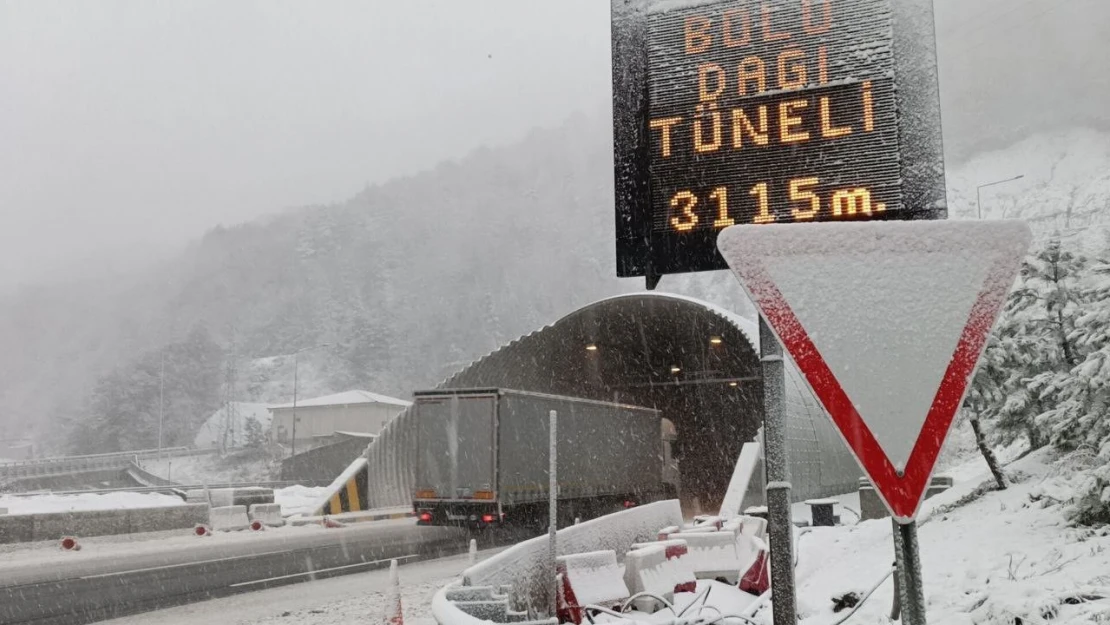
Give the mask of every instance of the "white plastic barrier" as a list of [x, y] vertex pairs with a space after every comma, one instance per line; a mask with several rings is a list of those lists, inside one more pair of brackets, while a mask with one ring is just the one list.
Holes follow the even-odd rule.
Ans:
[[582, 623], [582, 606], [595, 605], [612, 608], [630, 596], [629, 590], [625, 582], [623, 569], [618, 565], [615, 552], [611, 550], [571, 554], [557, 557], [556, 564], [558, 574], [562, 576], [562, 591], [559, 596], [559, 612], [560, 620]]
[[766, 541], [767, 537], [766, 533], [767, 525], [766, 519], [752, 516], [740, 516], [741, 525], [741, 529], [740, 533], [745, 536], [758, 538], [763, 541]]
[[[687, 559], [688, 545], [683, 539], [648, 543], [634, 544], [625, 559], [625, 581], [632, 595], [647, 592], [671, 601], [675, 592], [692, 592], [696, 590], [696, 577]], [[659, 607], [658, 602], [648, 596], [635, 601], [636, 608], [645, 612], [652, 612]]]
[[251, 521], [260, 521], [263, 525], [271, 527], [280, 527], [285, 524], [285, 520], [282, 515], [282, 510], [280, 504], [252, 504], [249, 509], [249, 517]]
[[740, 576], [750, 565], [742, 558], [737, 546], [737, 537], [733, 532], [717, 532], [707, 533], [694, 532], [671, 535], [672, 540], [678, 538], [686, 541], [689, 549], [686, 559], [697, 577], [701, 579], [710, 579], [723, 578], [730, 584], [736, 584]]
[[219, 531], [230, 531], [246, 529], [250, 523], [248, 518], [246, 506], [241, 505], [231, 506], [213, 507], [209, 509], [211, 529]]
[[[682, 525], [682, 515], [678, 500], [669, 500], [639, 506], [561, 529], [557, 533], [557, 550], [560, 555], [599, 550], [611, 550], [618, 554], [625, 554], [632, 544], [649, 541], [658, 536], [658, 528]], [[523, 609], [530, 606], [542, 612], [553, 586], [542, 564], [547, 556], [548, 536], [541, 536], [517, 544], [463, 571], [464, 584], [476, 586], [511, 586], [511, 600], [514, 608]]]

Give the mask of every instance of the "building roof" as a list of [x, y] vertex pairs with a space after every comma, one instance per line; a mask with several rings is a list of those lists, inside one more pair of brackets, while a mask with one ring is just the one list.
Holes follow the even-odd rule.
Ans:
[[[411, 402], [404, 400], [362, 390], [351, 390], [331, 395], [297, 401], [297, 407], [312, 407], [366, 404], [383, 404], [406, 408], [411, 406]], [[278, 409], [293, 408], [292, 402], [270, 406], [271, 410]]]

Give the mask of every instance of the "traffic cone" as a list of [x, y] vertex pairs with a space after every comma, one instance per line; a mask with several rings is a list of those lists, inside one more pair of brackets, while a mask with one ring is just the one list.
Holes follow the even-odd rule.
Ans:
[[79, 551], [81, 547], [76, 538], [71, 536], [63, 537], [60, 543], [60, 549], [67, 551]]
[[341, 523], [327, 516], [324, 516], [322, 520], [322, 525], [326, 528], [340, 528], [345, 526]]
[[265, 529], [264, 525], [261, 521], [256, 519], [251, 522], [250, 527], [251, 531], [261, 531]]
[[404, 625], [401, 590], [399, 578], [398, 563], [395, 559], [390, 561], [389, 586], [389, 591], [387, 597], [384, 625]]
[[197, 524], [194, 528], [194, 532], [195, 536], [200, 537], [204, 537], [212, 535], [211, 529], [206, 525], [202, 524]]

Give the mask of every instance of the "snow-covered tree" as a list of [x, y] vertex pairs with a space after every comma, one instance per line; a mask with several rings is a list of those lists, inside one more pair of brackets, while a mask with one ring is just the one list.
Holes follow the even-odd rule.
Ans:
[[1048, 432], [1054, 445], [1066, 451], [1086, 447], [1110, 462], [1110, 359], [1110, 260], [1102, 259], [1089, 272], [1084, 295], [1086, 302], [1083, 313], [1076, 319], [1069, 337], [1084, 358], [1065, 374], [1054, 376], [1045, 387], [1045, 395], [1054, 396], [1055, 404], [1038, 418], [1038, 425]]

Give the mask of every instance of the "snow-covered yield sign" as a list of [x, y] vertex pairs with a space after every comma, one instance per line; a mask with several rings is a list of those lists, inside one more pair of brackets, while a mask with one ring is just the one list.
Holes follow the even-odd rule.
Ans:
[[735, 226], [724, 230], [717, 241], [722, 254], [827, 411], [895, 519], [904, 523], [914, 520], [943, 443], [995, 321], [1032, 239], [1027, 225], [1017, 221], [924, 221], [888, 222]]

